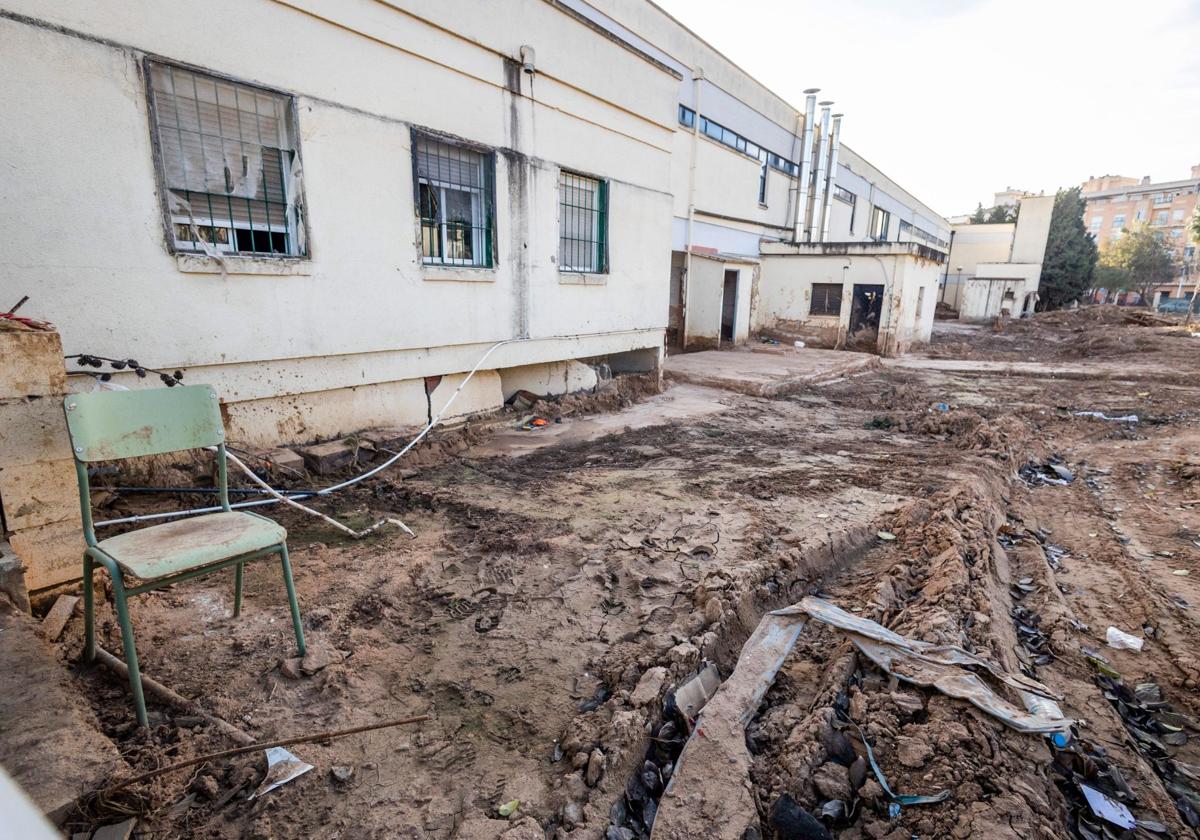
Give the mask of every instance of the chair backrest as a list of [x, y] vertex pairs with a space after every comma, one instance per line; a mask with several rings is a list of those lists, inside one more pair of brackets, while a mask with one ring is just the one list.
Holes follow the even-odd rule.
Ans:
[[216, 391], [209, 385], [194, 385], [124, 391], [101, 391], [68, 395], [63, 399], [67, 424], [75, 459], [82, 462], [123, 459], [219, 445], [224, 443], [224, 431]]

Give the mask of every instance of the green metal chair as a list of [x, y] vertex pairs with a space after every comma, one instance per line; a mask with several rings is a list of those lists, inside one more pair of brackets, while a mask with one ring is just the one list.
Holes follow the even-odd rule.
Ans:
[[[277, 553], [280, 557], [299, 654], [304, 656], [306, 647], [286, 544], [286, 529], [266, 517], [231, 509], [228, 496], [224, 431], [217, 394], [210, 386], [198, 385], [130, 391], [105, 391], [67, 395], [63, 402], [76, 466], [86, 547], [83, 564], [83, 593], [85, 609], [85, 662], [95, 659], [93, 572], [96, 563], [105, 567], [111, 575], [114, 599], [122, 634], [124, 653], [139, 724], [147, 725], [146, 711], [127, 598], [236, 565], [234, 617], [240, 616], [244, 563]], [[216, 446], [221, 512], [194, 516], [99, 540], [94, 533], [87, 466], [91, 462], [124, 459]], [[126, 587], [126, 575], [137, 579], [137, 585]]]

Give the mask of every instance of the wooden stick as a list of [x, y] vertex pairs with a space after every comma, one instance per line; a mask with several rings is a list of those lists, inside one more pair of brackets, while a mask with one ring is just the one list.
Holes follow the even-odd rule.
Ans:
[[[143, 671], [141, 678], [143, 689], [165, 703], [189, 714], [201, 717], [218, 729], [224, 735], [239, 744], [246, 745], [255, 743], [253, 737], [224, 720], [209, 714], [193, 702], [148, 676]], [[126, 663], [106, 650], [97, 646], [96, 655], [98, 661], [128, 681], [129, 673]]]
[[379, 729], [420, 722], [431, 719], [431, 715], [423, 714], [345, 729], [326, 731], [313, 734], [257, 743], [222, 751], [207, 754], [191, 759], [166, 766], [123, 781], [104, 789], [103, 793], [109, 794], [128, 786], [146, 781], [159, 775], [221, 758], [230, 757], [256, 751], [308, 742], [327, 740]]

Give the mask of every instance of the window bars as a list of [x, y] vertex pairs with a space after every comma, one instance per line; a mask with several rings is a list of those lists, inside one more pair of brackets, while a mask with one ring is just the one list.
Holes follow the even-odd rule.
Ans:
[[843, 284], [814, 283], [812, 287], [809, 316], [839, 316], [841, 311]]
[[167, 198], [167, 224], [174, 251], [216, 254], [264, 254], [298, 256], [306, 254], [303, 230], [299, 156], [291, 97], [163, 63], [148, 61], [154, 137], [159, 152], [160, 174]]
[[416, 199], [420, 218], [422, 259], [426, 263], [491, 268], [494, 263], [494, 163], [491, 155], [422, 135], [414, 135], [417, 192]]
[[606, 273], [608, 269], [607, 240], [608, 191], [606, 182], [562, 170], [559, 177], [560, 229], [559, 266], [561, 271], [583, 273]]

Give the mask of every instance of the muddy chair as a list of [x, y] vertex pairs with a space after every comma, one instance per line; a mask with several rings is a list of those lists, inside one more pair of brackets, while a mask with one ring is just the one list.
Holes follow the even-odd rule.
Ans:
[[[127, 598], [235, 565], [234, 616], [240, 616], [244, 563], [262, 557], [279, 554], [299, 653], [303, 656], [306, 648], [283, 527], [266, 517], [231, 509], [228, 496], [224, 431], [216, 392], [207, 385], [128, 391], [103, 391], [68, 395], [63, 402], [76, 466], [86, 547], [83, 563], [83, 589], [85, 621], [84, 662], [95, 659], [93, 571], [97, 563], [107, 569], [111, 577], [115, 606], [121, 629], [125, 659], [139, 724], [148, 723]], [[97, 540], [93, 529], [87, 464], [203, 448], [216, 447], [220, 512], [193, 516]], [[125, 576], [134, 577], [136, 585], [126, 587]]]

